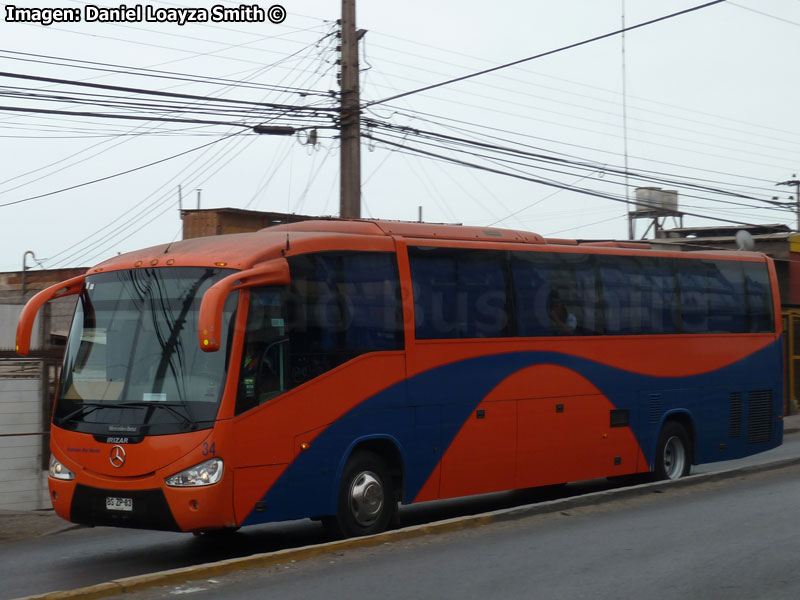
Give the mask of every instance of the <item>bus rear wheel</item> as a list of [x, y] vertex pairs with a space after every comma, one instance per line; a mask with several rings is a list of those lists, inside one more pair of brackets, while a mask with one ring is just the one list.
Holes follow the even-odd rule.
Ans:
[[691, 448], [689, 436], [683, 426], [673, 421], [666, 424], [661, 431], [658, 440], [656, 451], [654, 475], [656, 480], [672, 480], [681, 478], [689, 474], [691, 466]]
[[324, 517], [323, 522], [327, 529], [336, 537], [354, 537], [379, 533], [387, 529], [397, 510], [397, 501], [388, 467], [383, 459], [375, 453], [367, 451], [357, 451], [349, 459], [344, 469], [339, 489], [337, 514], [333, 517]]

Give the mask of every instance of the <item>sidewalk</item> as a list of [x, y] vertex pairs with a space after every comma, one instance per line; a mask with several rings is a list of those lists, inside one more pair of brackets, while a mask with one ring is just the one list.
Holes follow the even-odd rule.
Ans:
[[795, 433], [800, 431], [800, 413], [795, 414], [784, 417], [784, 434]]
[[77, 527], [77, 526], [62, 519], [51, 509], [28, 511], [9, 511], [0, 509], [0, 543], [11, 542], [53, 534]]
[[[53, 510], [19, 511], [8, 511], [0, 509], [0, 543], [13, 542], [21, 540], [60, 533], [80, 526], [75, 525], [64, 520], [57, 516]], [[784, 434], [790, 434], [800, 432], [800, 413], [784, 417]]]

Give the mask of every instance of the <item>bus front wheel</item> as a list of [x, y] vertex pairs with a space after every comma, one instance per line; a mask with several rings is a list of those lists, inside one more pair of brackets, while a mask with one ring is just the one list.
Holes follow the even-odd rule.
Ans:
[[377, 454], [367, 451], [357, 451], [349, 459], [344, 469], [338, 493], [338, 507], [336, 516], [323, 519], [326, 528], [336, 537], [354, 537], [379, 533], [385, 530], [396, 513], [397, 505], [395, 493], [392, 487], [392, 480], [386, 463]]
[[691, 457], [689, 436], [683, 426], [673, 421], [667, 423], [660, 432], [656, 450], [654, 475], [657, 480], [672, 480], [681, 478], [689, 474], [691, 466]]

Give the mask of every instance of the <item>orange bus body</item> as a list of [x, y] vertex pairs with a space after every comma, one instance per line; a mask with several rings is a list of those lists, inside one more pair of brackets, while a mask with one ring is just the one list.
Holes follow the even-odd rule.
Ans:
[[[781, 319], [774, 266], [763, 254], [737, 252], [665, 252], [642, 248], [548, 242], [536, 234], [506, 230], [369, 221], [309, 221], [250, 233], [188, 240], [118, 256], [89, 270], [82, 294], [89, 294], [98, 275], [147, 269], [160, 275], [173, 268], [222, 269], [217, 283], [206, 291], [198, 316], [197, 345], [211, 355], [224, 339], [218, 324], [226, 298], [235, 297], [217, 409], [209, 426], [150, 436], [120, 421], [105, 433], [54, 420], [50, 437], [53, 460], [74, 477], [49, 477], [52, 504], [61, 517], [80, 523], [189, 531], [203, 531], [305, 517], [334, 519], [357, 483], [346, 481], [355, 455], [383, 466], [362, 470], [376, 476], [383, 503], [409, 503], [668, 469], [672, 451], [685, 453], [686, 465], [735, 458], [772, 448], [782, 443]], [[278, 393], [262, 401], [252, 391], [259, 378], [245, 375], [248, 322], [257, 298], [267, 298], [259, 311], [283, 310], [264, 290], [287, 290], [299, 275], [299, 257], [326, 256], [347, 268], [349, 256], [389, 256], [396, 269], [399, 332], [393, 347], [361, 352], [291, 383], [294, 374], [312, 362], [311, 354], [300, 357], [288, 323], [287, 340], [274, 341], [271, 351], [286, 361]], [[749, 332], [689, 331], [691, 277], [676, 284], [677, 331], [647, 333], [647, 310], [611, 306], [611, 296], [626, 292], [612, 286], [617, 261], [626, 265], [657, 265], [663, 280], [679, 281], [683, 267], [701, 263], [716, 273], [744, 269], [743, 285], [756, 289], [747, 272], [763, 269], [769, 307], [754, 317], [756, 300], [747, 298]], [[537, 294], [533, 282], [523, 291], [519, 273], [548, 268], [551, 277], [580, 278], [560, 267], [546, 267], [547, 255], [556, 255], [565, 264], [581, 264], [598, 294], [580, 315], [597, 314], [592, 331], [575, 329], [569, 334], [522, 335], [524, 318], [539, 328], [534, 313], [525, 318], [524, 293]], [[426, 327], [421, 311], [436, 312], [417, 283], [427, 272], [443, 295], [441, 311], [449, 312], [448, 297], [471, 306], [469, 289], [492, 285], [481, 269], [484, 264], [498, 265], [504, 282], [494, 296], [476, 296], [476, 303], [503, 317], [502, 335], [483, 335], [496, 323], [484, 314], [453, 336]], [[165, 481], [215, 457], [220, 459], [221, 479], [210, 485], [174, 486]], [[351, 323], [337, 334], [344, 340], [357, 327], [359, 299], [349, 296]], [[386, 524], [355, 515], [362, 528], [343, 528], [345, 534], [376, 531]], [[640, 312], [638, 333], [614, 329], [636, 309]], [[683, 431], [683, 449], [661, 439], [676, 428]], [[443, 277], [438, 265], [455, 265], [456, 280]], [[653, 299], [668, 321], [671, 308]], [[284, 331], [283, 316], [271, 318], [272, 325]], [[140, 401], [126, 410], [150, 411]], [[468, 290], [450, 297], [453, 284]], [[353, 288], [374, 289], [374, 282], [360, 283]], [[736, 324], [739, 317], [727, 316], [719, 322]], [[18, 339], [25, 341], [25, 323], [22, 319]], [[315, 344], [327, 334], [314, 330]], [[156, 390], [144, 398], [166, 398]], [[728, 291], [707, 292], [721, 299]], [[92, 427], [107, 426], [98, 416]], [[323, 280], [311, 278], [310, 291]], [[379, 309], [366, 303], [365, 314]], [[547, 301], [554, 302], [555, 283]]]

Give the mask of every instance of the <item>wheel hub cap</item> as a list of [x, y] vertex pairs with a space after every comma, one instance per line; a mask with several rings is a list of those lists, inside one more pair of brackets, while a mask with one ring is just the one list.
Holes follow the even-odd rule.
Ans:
[[680, 477], [684, 469], [686, 458], [686, 453], [684, 445], [676, 435], [667, 440], [664, 449], [663, 460], [665, 472], [669, 479], [676, 479]]
[[362, 526], [368, 526], [374, 523], [378, 518], [381, 512], [384, 501], [384, 491], [381, 482], [373, 472], [364, 472], [357, 476], [354, 480], [350, 490], [350, 503], [352, 514], [356, 522]]

